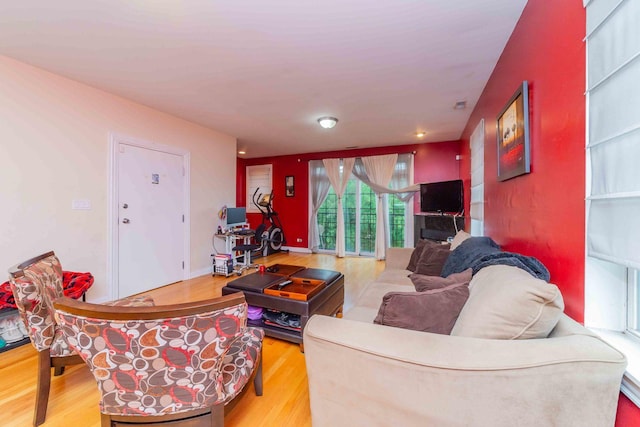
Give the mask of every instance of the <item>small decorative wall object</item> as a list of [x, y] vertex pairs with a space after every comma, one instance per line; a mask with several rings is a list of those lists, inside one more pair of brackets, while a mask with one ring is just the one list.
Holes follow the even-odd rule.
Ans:
[[285, 193], [286, 197], [292, 197], [295, 195], [294, 180], [294, 176], [286, 176], [285, 179]]
[[501, 112], [497, 115], [497, 144], [498, 166], [498, 180], [503, 181], [530, 172], [530, 152], [529, 129], [528, 81], [523, 81]]

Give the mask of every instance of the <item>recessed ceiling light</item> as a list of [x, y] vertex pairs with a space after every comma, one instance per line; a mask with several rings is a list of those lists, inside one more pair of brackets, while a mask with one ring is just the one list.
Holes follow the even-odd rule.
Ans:
[[330, 129], [334, 127], [337, 123], [338, 119], [333, 117], [327, 116], [317, 119], [317, 120], [321, 127], [325, 128], [326, 129]]
[[416, 132], [416, 137], [421, 138], [423, 138], [426, 134], [426, 132], [422, 131]]
[[246, 154], [246, 151], [242, 150], [241, 150], [237, 152], [239, 153], [238, 154], [242, 155]]

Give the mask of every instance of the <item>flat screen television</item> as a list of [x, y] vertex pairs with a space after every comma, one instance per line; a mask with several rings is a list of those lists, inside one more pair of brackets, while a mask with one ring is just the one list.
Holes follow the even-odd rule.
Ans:
[[226, 222], [228, 227], [240, 225], [247, 222], [246, 219], [246, 207], [237, 207], [235, 208], [227, 208], [227, 213]]
[[420, 202], [421, 212], [430, 213], [444, 213], [457, 214], [462, 213], [464, 207], [463, 202], [463, 184], [462, 180], [447, 181], [430, 183], [420, 185]]

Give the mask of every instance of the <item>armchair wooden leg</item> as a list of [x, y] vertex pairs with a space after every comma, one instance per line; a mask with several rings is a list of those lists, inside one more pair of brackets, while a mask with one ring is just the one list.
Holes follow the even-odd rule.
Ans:
[[38, 426], [45, 422], [51, 381], [51, 365], [50, 350], [45, 350], [38, 353], [38, 368], [37, 385], [35, 409], [33, 423], [34, 426]]
[[63, 374], [64, 372], [65, 367], [63, 366], [55, 366], [54, 369], [54, 376], [59, 376]]
[[105, 414], [101, 413], [101, 427], [110, 427], [112, 426], [111, 417], [110, 415]]
[[223, 427], [224, 425], [224, 415], [225, 407], [223, 403], [219, 403], [221, 404], [215, 405], [213, 406], [211, 412], [211, 426], [216, 427]]
[[260, 354], [260, 358], [258, 366], [257, 366], [253, 382], [254, 382], [254, 386], [256, 395], [258, 396], [262, 396], [263, 394], [263, 386], [262, 363], [262, 354]]

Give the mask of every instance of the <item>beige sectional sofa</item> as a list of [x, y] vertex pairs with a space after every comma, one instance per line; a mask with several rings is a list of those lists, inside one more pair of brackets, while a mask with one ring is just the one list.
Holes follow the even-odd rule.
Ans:
[[[334, 426], [537, 426], [614, 426], [621, 379], [626, 365], [625, 357], [575, 321], [563, 314], [561, 296], [542, 297], [527, 289], [520, 293], [540, 307], [538, 311], [520, 307], [513, 289], [498, 287], [509, 283], [514, 287], [539, 286], [536, 279], [516, 267], [495, 266], [482, 268], [471, 280], [470, 293], [450, 336], [374, 324], [383, 296], [389, 292], [415, 291], [406, 269], [412, 249], [388, 249], [385, 271], [373, 282], [369, 284], [342, 318], [314, 315], [304, 329], [305, 356], [308, 375], [313, 427]], [[509, 338], [525, 336], [536, 328], [549, 328], [539, 339], [491, 339], [474, 337], [487, 330]], [[514, 323], [506, 317], [501, 325], [501, 311], [504, 306], [524, 315]], [[486, 301], [488, 291], [496, 293], [495, 303]], [[543, 283], [545, 291], [553, 293], [555, 286]]]

